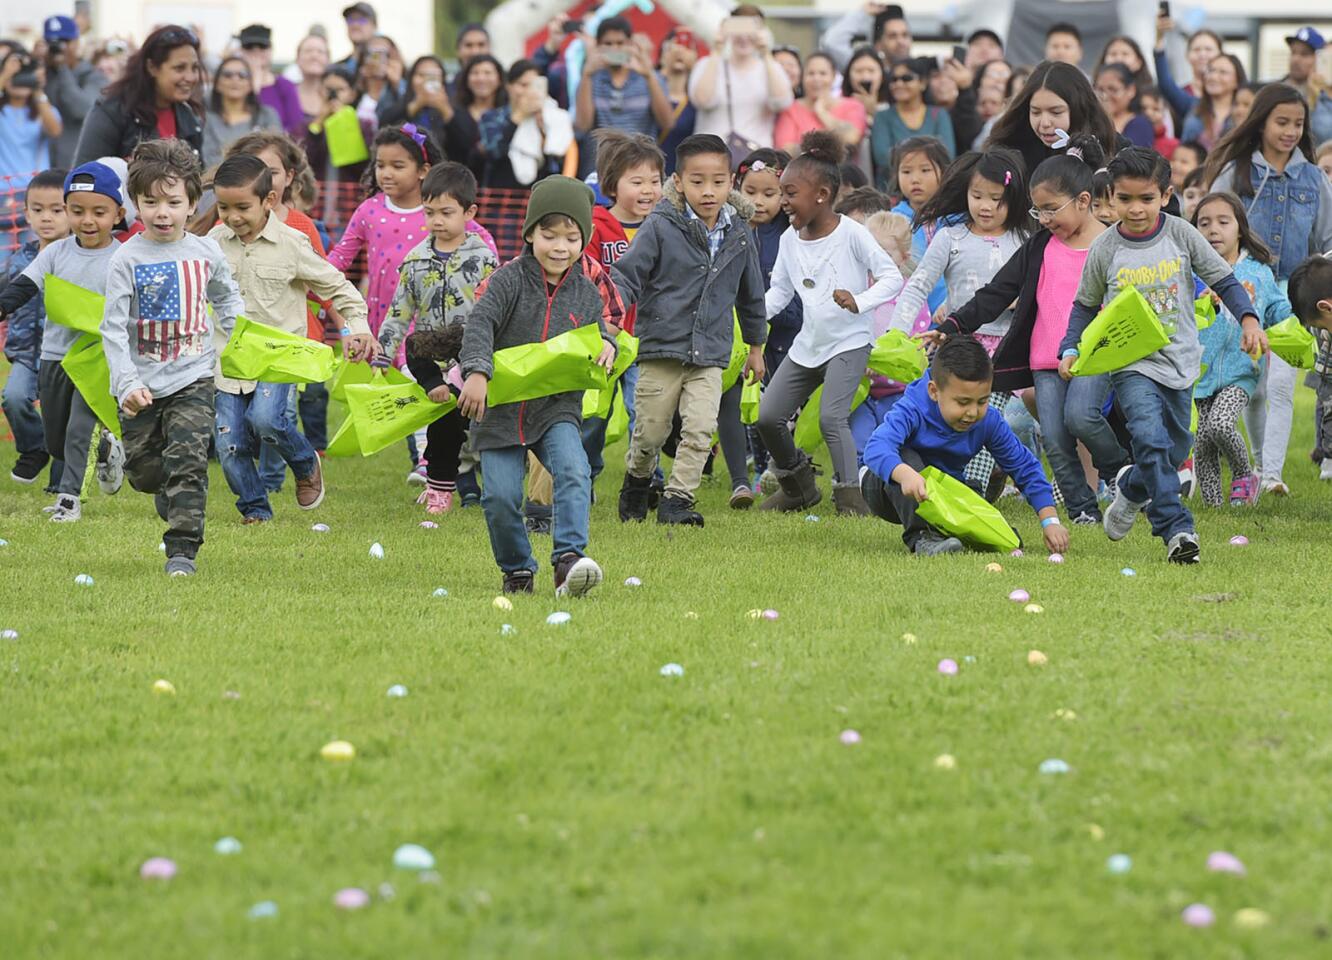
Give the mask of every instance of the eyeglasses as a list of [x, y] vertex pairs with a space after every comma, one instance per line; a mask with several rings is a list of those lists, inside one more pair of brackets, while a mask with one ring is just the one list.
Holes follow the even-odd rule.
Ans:
[[890, 74], [888, 81], [890, 84], [899, 83], [908, 83], [919, 79], [918, 75], [913, 73], [903, 73], [901, 74]]
[[1043, 210], [1033, 207], [1029, 209], [1028, 213], [1034, 219], [1040, 222], [1046, 222], [1050, 221], [1077, 198], [1071, 198], [1054, 210]]

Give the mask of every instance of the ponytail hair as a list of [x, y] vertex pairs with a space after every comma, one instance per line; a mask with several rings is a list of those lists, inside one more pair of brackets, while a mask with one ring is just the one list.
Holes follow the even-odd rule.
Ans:
[[983, 152], [972, 151], [962, 155], [949, 166], [935, 196], [918, 211], [912, 228], [919, 228], [928, 223], [959, 215], [969, 222], [970, 216], [968, 198], [971, 181], [975, 176], [1003, 186], [1003, 200], [1007, 206], [1004, 229], [1025, 232], [1032, 228], [1028, 210], [1028, 194], [1022, 159], [1015, 151], [1004, 147], [992, 147]]
[[800, 154], [790, 163], [789, 168], [796, 170], [798, 174], [828, 188], [830, 197], [836, 197], [841, 187], [842, 180], [840, 168], [846, 153], [845, 147], [837, 134], [824, 130], [811, 130], [803, 135], [800, 142]]
[[426, 129], [419, 129], [410, 123], [399, 126], [387, 126], [380, 129], [375, 137], [370, 151], [372, 160], [367, 166], [362, 178], [362, 186], [366, 188], [367, 198], [380, 193], [375, 172], [375, 158], [380, 147], [388, 145], [397, 145], [406, 151], [419, 167], [428, 168], [443, 161], [443, 153], [431, 134]]
[[1031, 190], [1043, 183], [1058, 194], [1075, 197], [1085, 192], [1094, 196], [1094, 173], [1105, 164], [1104, 152], [1098, 140], [1089, 133], [1074, 136], [1065, 152], [1048, 158], [1041, 162], [1032, 175], [1030, 184]]

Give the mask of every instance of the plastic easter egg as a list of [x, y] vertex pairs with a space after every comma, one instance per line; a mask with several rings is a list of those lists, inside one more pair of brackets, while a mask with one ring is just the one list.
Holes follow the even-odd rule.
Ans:
[[908, 645], [913, 645], [917, 643], [918, 639], [916, 635], [910, 632], [902, 634], [901, 638], [902, 642]]
[[699, 614], [694, 611], [685, 611], [684, 618], [688, 620], [699, 620]]
[[557, 611], [550, 613], [546, 619], [547, 625], [554, 626], [562, 626], [570, 622], [572, 618], [570, 613], [563, 611]]
[[634, 575], [625, 579], [624, 586], [629, 587], [638, 587], [642, 585], [642, 580]]
[[807, 522], [819, 522], [821, 518], [817, 515], [811, 515], [806, 515], [805, 520]]
[[999, 573], [1003, 572], [1003, 567], [998, 563], [992, 562], [985, 565], [985, 572], [990, 573]]
[[438, 598], [445, 598], [449, 596], [448, 590], [442, 587], [437, 587], [432, 592], [432, 596]]
[[152, 686], [152, 691], [155, 695], [162, 696], [174, 696], [176, 693], [176, 689], [172, 683], [165, 679], [157, 679]]
[[1216, 920], [1213, 910], [1205, 904], [1195, 903], [1185, 907], [1181, 914], [1181, 919], [1186, 925], [1197, 928], [1203, 928], [1212, 926]]
[[366, 891], [360, 888], [345, 888], [336, 892], [333, 898], [333, 903], [338, 909], [347, 910], [357, 910], [366, 907], [370, 902], [370, 896]]
[[940, 674], [947, 676], [953, 676], [957, 674], [959, 669], [956, 661], [950, 658], [945, 658], [938, 662], [937, 669]]
[[393, 865], [396, 869], [419, 871], [434, 869], [435, 864], [435, 857], [425, 848], [416, 844], [403, 844], [396, 849], [393, 855]]
[[438, 523], [428, 520], [424, 520], [419, 523], [420, 529], [431, 530], [438, 529]]
[[839, 736], [840, 742], [845, 745], [855, 745], [861, 743], [861, 736], [856, 730], [848, 729], [841, 732]]
[[321, 523], [316, 523], [311, 526], [312, 532], [321, 533], [329, 532], [330, 528], [327, 524]]
[[1106, 868], [1109, 873], [1116, 875], [1120, 875], [1128, 873], [1132, 867], [1132, 862], [1129, 856], [1120, 852], [1109, 857], [1106, 862]]
[[1032, 666], [1045, 666], [1048, 662], [1048, 656], [1041, 651], [1033, 649], [1028, 652], [1027, 659], [1027, 663]]
[[1014, 589], [1008, 596], [1009, 600], [1016, 603], [1027, 603], [1030, 599], [1029, 593], [1023, 589]]
[[326, 760], [332, 762], [347, 762], [353, 760], [356, 754], [354, 746], [349, 742], [341, 740], [336, 740], [326, 744], [321, 748], [320, 755]]
[[764, 609], [761, 614], [762, 619], [770, 621], [778, 620], [780, 615], [778, 611], [774, 609]]
[[956, 768], [956, 760], [953, 755], [945, 753], [936, 757], [934, 761], [934, 765], [936, 769], [951, 771]]
[[19, 640], [19, 634], [17, 630], [11, 629], [5, 629], [0, 632], [0, 639], [9, 640]]
[[494, 598], [491, 605], [497, 610], [504, 611], [511, 611], [513, 608], [513, 602], [508, 598], [502, 595]]
[[1047, 559], [1051, 564], [1062, 564], [1065, 560], [1064, 556], [1058, 552], [1050, 554]]
[[169, 880], [177, 874], [177, 867], [174, 861], [163, 857], [154, 857], [147, 860], [141, 865], [140, 872], [141, 878], [151, 880]]
[[1010, 557], [1015, 558], [1020, 558], [1024, 556], [1023, 552], [1020, 548], [1016, 548], [1010, 552]]
[[408, 690], [403, 684], [394, 684], [387, 689], [386, 696], [390, 698], [405, 698], [408, 694]]
[[659, 672], [661, 676], [668, 677], [674, 677], [683, 676], [685, 672], [683, 666], [674, 662], [665, 664], [661, 667]]
[[373, 559], [380, 560], [384, 558], [385, 554], [383, 546], [380, 543], [374, 542], [369, 549], [369, 556]]
[[217, 854], [227, 856], [239, 854], [242, 850], [242, 843], [237, 839], [231, 836], [227, 836], [219, 839], [214, 845], [214, 850]]
[[1023, 609], [1024, 613], [1031, 614], [1042, 614], [1044, 610], [1043, 606], [1035, 603], [1027, 603]]
[[1059, 708], [1053, 713], [1053, 718], [1069, 722], [1075, 721], [1078, 717], [1073, 710], [1065, 708]]
[[80, 573], [74, 579], [75, 585], [83, 587], [92, 587], [95, 582], [93, 577], [87, 574]]
[[1100, 842], [1104, 840], [1105, 832], [1103, 828], [1099, 825], [1094, 823], [1089, 823], [1086, 828], [1091, 839], [1096, 842]]
[[247, 917], [252, 920], [264, 919], [277, 916], [279, 912], [278, 906], [274, 901], [266, 900], [254, 904], [247, 912]]
[[511, 624], [501, 624], [500, 632], [501, 636], [513, 636], [517, 634], [517, 629]]
[[1242, 535], [1237, 535], [1230, 538], [1229, 542], [1231, 546], [1240, 547], [1247, 546], [1249, 542], [1248, 538]]
[[763, 614], [763, 610], [755, 608], [756, 609], [751, 609], [746, 613], [746, 617], [751, 620], [758, 620], [762, 618]]
[[223, 699], [232, 700], [239, 700], [241, 696], [240, 692], [228, 690], [229, 691], [224, 691]]
[[1041, 762], [1039, 769], [1040, 774], [1053, 775], [1060, 775], [1069, 773], [1071, 769], [1067, 762], [1057, 758], [1051, 758]]
[[1215, 851], [1209, 855], [1206, 864], [1208, 870], [1214, 872], [1228, 873], [1240, 876], [1246, 875], [1246, 870], [1242, 862], [1234, 855], [1225, 851]]
[[1128, 577], [1132, 577], [1136, 576], [1136, 570], [1127, 567], [1120, 570], [1122, 576]]
[[1235, 913], [1233, 920], [1234, 924], [1238, 929], [1247, 930], [1254, 930], [1263, 928], [1271, 922], [1271, 917], [1267, 912], [1256, 908], [1242, 908]]
[[968, 664], [972, 664], [976, 663], [976, 657], [972, 655], [967, 655], [963, 657], [963, 663]]

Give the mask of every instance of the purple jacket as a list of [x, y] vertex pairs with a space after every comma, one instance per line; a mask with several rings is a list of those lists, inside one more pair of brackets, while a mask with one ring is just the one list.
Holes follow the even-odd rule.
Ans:
[[258, 97], [260, 103], [271, 107], [277, 113], [285, 131], [294, 136], [299, 135], [306, 125], [305, 115], [301, 106], [298, 90], [295, 84], [283, 77], [276, 75], [274, 84], [264, 88]]

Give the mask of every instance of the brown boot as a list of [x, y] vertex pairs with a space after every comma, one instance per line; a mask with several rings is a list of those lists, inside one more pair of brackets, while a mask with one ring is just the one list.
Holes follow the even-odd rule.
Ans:
[[296, 499], [299, 507], [304, 510], [311, 510], [319, 506], [324, 498], [325, 491], [322, 476], [322, 468], [318, 457], [315, 457], [314, 472], [306, 478], [297, 480], [295, 489]]
[[837, 513], [843, 516], [868, 516], [872, 514], [856, 482], [848, 484], [834, 484], [833, 495]]
[[812, 462], [804, 459], [800, 465], [789, 473], [779, 475], [780, 490], [764, 499], [760, 506], [760, 510], [769, 510], [791, 512], [808, 509], [818, 504], [822, 499], [822, 494], [817, 485]]

